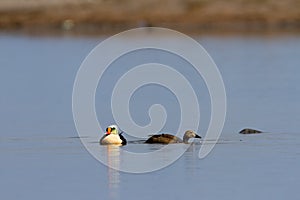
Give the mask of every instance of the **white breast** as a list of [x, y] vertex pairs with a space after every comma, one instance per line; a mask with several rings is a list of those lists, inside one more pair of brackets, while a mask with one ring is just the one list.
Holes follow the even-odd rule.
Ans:
[[120, 135], [113, 134], [111, 134], [107, 136], [102, 138], [100, 141], [100, 143], [104, 145], [107, 144], [121, 144], [122, 142], [122, 141], [119, 136]]

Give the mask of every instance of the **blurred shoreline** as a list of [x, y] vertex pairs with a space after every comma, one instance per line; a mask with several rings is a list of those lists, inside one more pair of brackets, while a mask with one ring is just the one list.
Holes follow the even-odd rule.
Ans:
[[170, 28], [180, 31], [192, 33], [253, 33], [262, 32], [266, 33], [281, 32], [300, 32], [300, 0], [288, 0], [284, 1], [270, 0], [255, 0], [251, 1], [241, 0], [231, 0], [227, 1], [215, 0], [146, 0], [142, 1], [126, 0], [54, 0], [50, 1], [46, 0], [29, 0], [25, 1], [17, 0], [0, 0], [0, 31], [18, 31], [30, 33], [56, 33], [67, 32], [73, 34], [105, 34], [117, 32], [131, 28], [155, 26]]

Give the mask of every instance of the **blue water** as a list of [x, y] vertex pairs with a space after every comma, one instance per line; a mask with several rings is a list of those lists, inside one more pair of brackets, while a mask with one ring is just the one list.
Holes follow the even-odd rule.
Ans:
[[[38, 36], [29, 36], [16, 34], [10, 35], [2, 33], [0, 37], [0, 119], [1, 123], [0, 134], [0, 177], [1, 199], [82, 199], [86, 198], [109, 199], [187, 199], [263, 199], [297, 199], [300, 177], [298, 170], [300, 163], [300, 134], [298, 129], [300, 118], [300, 35], [293, 34], [281, 35], [270, 35], [194, 36], [208, 51], [218, 66], [223, 78], [227, 94], [227, 115], [225, 125], [219, 142], [209, 156], [202, 160], [198, 159], [199, 142], [193, 145], [189, 149], [177, 162], [162, 170], [144, 174], [130, 174], [116, 171], [106, 167], [93, 158], [85, 149], [77, 137], [72, 115], [72, 89], [77, 71], [86, 55], [105, 37]], [[254, 127], [270, 133], [248, 136], [236, 134], [243, 127]], [[154, 148], [148, 145], [131, 143], [121, 148], [141, 152]], [[142, 107], [141, 113], [133, 110], [133, 116], [142, 124], [147, 122], [147, 118], [143, 122], [144, 112]], [[136, 98], [143, 102], [140, 106], [151, 104], [150, 100], [137, 92]], [[119, 158], [118, 149], [112, 149], [112, 158], [117, 164], [121, 158]], [[205, 116], [209, 111], [203, 108], [203, 124], [208, 123], [209, 115]], [[204, 106], [207, 102], [207, 94], [203, 98]], [[97, 110], [101, 111], [101, 104], [97, 103]], [[205, 125], [198, 131], [203, 133]], [[163, 97], [154, 101], [164, 101]], [[108, 151], [107, 147], [101, 147], [104, 151]], [[104, 121], [111, 121], [108, 116]], [[163, 95], [163, 90], [157, 92]]]

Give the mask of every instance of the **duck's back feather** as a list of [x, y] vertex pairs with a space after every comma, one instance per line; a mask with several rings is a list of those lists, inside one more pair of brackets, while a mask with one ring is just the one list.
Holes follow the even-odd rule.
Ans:
[[159, 143], [163, 144], [176, 143], [181, 143], [182, 141], [181, 139], [173, 135], [169, 134], [157, 134], [159, 135], [154, 135], [150, 137], [150, 138], [145, 141], [145, 143]]
[[119, 135], [119, 136], [122, 141], [123, 142], [120, 144], [125, 145], [127, 144], [127, 141], [122, 134], [121, 132]]

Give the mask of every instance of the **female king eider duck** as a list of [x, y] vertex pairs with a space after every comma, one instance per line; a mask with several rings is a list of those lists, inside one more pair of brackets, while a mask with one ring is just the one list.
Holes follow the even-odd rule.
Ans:
[[126, 139], [122, 136], [122, 133], [119, 134], [119, 130], [117, 126], [115, 125], [111, 125], [106, 128], [106, 133], [100, 140], [100, 144], [103, 145], [115, 144], [116, 145], [126, 145], [127, 143]]
[[184, 135], [182, 140], [179, 138], [173, 135], [167, 134], [160, 134], [151, 136], [150, 138], [145, 141], [145, 143], [158, 143], [162, 144], [177, 143], [188, 143], [188, 140], [191, 138], [201, 138], [201, 136], [197, 135], [194, 131], [190, 130], [187, 130]]

